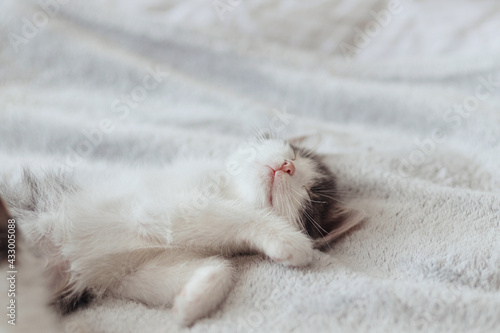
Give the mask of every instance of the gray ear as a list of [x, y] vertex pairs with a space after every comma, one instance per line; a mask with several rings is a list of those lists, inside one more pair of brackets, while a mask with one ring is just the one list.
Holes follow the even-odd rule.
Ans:
[[316, 151], [321, 143], [322, 142], [322, 138], [320, 134], [318, 133], [314, 133], [310, 134], [307, 134], [291, 138], [288, 139], [289, 143], [295, 146], [305, 148], [312, 151]]
[[318, 235], [314, 240], [314, 244], [315, 248], [322, 249], [326, 248], [330, 243], [339, 238], [364, 221], [366, 217], [362, 212], [349, 208], [341, 206], [336, 206], [330, 211], [328, 219], [320, 223], [324, 233], [323, 235]]

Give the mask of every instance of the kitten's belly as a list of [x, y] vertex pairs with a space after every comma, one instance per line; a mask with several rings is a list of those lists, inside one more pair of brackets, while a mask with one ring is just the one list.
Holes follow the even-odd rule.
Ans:
[[188, 161], [174, 164], [162, 169], [136, 170], [125, 171], [112, 175], [103, 175], [100, 181], [82, 179], [82, 191], [64, 202], [65, 218], [58, 221], [56, 226], [58, 237], [62, 240], [68, 237], [80, 243], [75, 244], [75, 251], [88, 249], [91, 243], [100, 244], [109, 244], [108, 248], [117, 251], [146, 246], [170, 246], [175, 238], [173, 224], [179, 223], [186, 214], [192, 214], [192, 208], [209, 200], [214, 200], [214, 196], [204, 190], [208, 188], [217, 193], [219, 184], [212, 177], [222, 170], [221, 163]]

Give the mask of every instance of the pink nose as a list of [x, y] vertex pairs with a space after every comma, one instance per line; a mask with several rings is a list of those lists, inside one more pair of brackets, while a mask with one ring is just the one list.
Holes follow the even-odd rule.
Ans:
[[277, 170], [281, 170], [287, 173], [291, 176], [295, 173], [295, 169], [294, 165], [291, 161], [285, 160], [285, 162], [281, 167], [281, 168]]

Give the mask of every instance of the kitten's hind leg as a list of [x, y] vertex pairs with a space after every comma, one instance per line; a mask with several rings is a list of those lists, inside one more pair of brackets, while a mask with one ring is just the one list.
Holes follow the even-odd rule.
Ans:
[[204, 257], [200, 254], [171, 249], [154, 255], [136, 268], [134, 272], [120, 278], [118, 283], [110, 288], [111, 293], [118, 296], [139, 301], [149, 305], [174, 305], [173, 310], [179, 322], [184, 326], [188, 326], [213, 311], [225, 298], [233, 286], [234, 269], [229, 260], [218, 256]]
[[210, 257], [197, 269], [176, 297], [173, 310], [181, 324], [187, 326], [191, 325], [198, 319], [205, 316], [214, 310], [225, 298], [232, 287], [233, 283], [233, 268], [228, 260], [218, 257]]

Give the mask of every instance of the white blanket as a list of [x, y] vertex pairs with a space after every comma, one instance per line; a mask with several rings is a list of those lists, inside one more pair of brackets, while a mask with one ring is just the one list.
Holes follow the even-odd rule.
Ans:
[[[223, 154], [259, 130], [271, 129], [280, 136], [310, 135], [309, 143], [326, 155], [342, 186], [351, 193], [345, 198], [369, 216], [365, 224], [332, 246], [326, 253], [318, 251], [313, 266], [303, 269], [285, 268], [261, 256], [236, 257], [238, 280], [227, 300], [214, 314], [191, 327], [192, 332], [392, 332], [500, 332], [500, 4], [495, 1], [411, 1], [398, 3], [379, 0], [335, 1], [169, 1], [165, 0], [129, 1], [20, 1], [3, 1], [0, 5], [1, 52], [0, 57], [0, 178], [16, 178], [23, 165], [35, 171], [56, 170], [94, 175], [104, 168], [118, 168], [131, 164], [163, 164], [185, 154]], [[107, 298], [65, 319], [66, 332], [179, 332], [169, 309], [149, 308], [136, 302]]]

